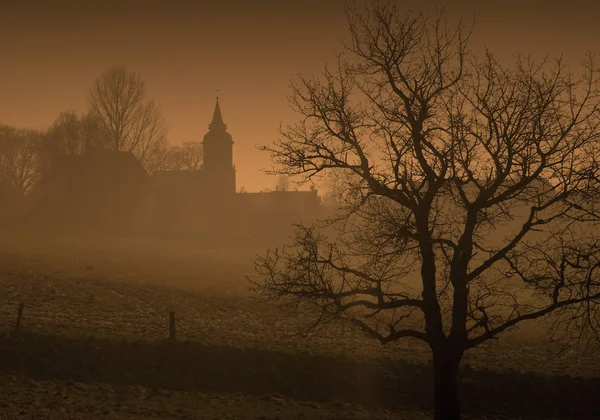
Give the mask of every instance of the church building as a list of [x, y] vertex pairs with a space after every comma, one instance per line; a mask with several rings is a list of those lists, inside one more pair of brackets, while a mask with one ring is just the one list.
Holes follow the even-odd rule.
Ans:
[[217, 100], [212, 120], [209, 126], [209, 131], [205, 134], [202, 142], [203, 148], [203, 168], [204, 176], [212, 181], [207, 185], [212, 189], [214, 194], [234, 194], [236, 191], [236, 180], [235, 167], [233, 164], [233, 140], [231, 135], [226, 131], [227, 127], [224, 123], [217, 96]]
[[233, 138], [227, 131], [218, 98], [209, 127], [203, 138], [203, 164], [201, 170], [183, 170], [154, 172], [150, 177], [149, 192], [147, 196], [150, 200], [146, 207], [155, 218], [151, 225], [159, 226], [173, 232], [180, 231], [199, 231], [231, 229], [249, 232], [258, 231], [265, 233], [276, 226], [288, 226], [292, 223], [319, 216], [320, 206], [316, 191], [296, 191], [250, 192], [236, 192], [236, 173], [233, 161]]
[[280, 234], [293, 223], [317, 217], [321, 208], [316, 191], [237, 192], [233, 149], [234, 141], [225, 124], [218, 98], [212, 118], [202, 142], [204, 160], [201, 169], [159, 171], [148, 175], [132, 153], [98, 150], [77, 155], [60, 156], [44, 175], [29, 199], [31, 204], [30, 219], [38, 220], [38, 225], [60, 230], [74, 230], [80, 232], [107, 232], [114, 231], [166, 236], [199, 238], [244, 236], [250, 238], [263, 238], [271, 233]]

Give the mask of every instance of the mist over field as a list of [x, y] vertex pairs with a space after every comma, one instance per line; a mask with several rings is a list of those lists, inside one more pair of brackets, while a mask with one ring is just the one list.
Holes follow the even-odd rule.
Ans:
[[[306, 335], [306, 328], [319, 315], [308, 307], [292, 315], [286, 309], [254, 299], [245, 277], [253, 268], [249, 260], [261, 248], [212, 248], [129, 240], [84, 242], [80, 240], [27, 240], [14, 238], [2, 242], [2, 301], [0, 324], [3, 331], [2, 352], [3, 418], [183, 418], [406, 418], [411, 419], [428, 418], [429, 403], [430, 357], [427, 347], [417, 342], [399, 342], [382, 346], [346, 325], [326, 324]], [[531, 323], [465, 356], [463, 399], [472, 412], [511, 412], [513, 416], [536, 414], [543, 416], [566, 409], [563, 402], [568, 400], [570, 413], [584, 413], [597, 404], [588, 390], [596, 388], [599, 369], [595, 353], [563, 351], [561, 343], [548, 344], [545, 322]], [[14, 328], [19, 303], [25, 303], [19, 337], [7, 338]], [[169, 343], [169, 314], [175, 311], [177, 343]]]
[[595, 53], [600, 11], [595, 3], [578, 0], [562, 8], [525, 2], [456, 2], [442, 7], [434, 2], [312, 1], [136, 2], [82, 4], [60, 0], [50, 7], [45, 1], [0, 4], [0, 321], [0, 419], [467, 419], [595, 419], [600, 411], [600, 210], [600, 70]]

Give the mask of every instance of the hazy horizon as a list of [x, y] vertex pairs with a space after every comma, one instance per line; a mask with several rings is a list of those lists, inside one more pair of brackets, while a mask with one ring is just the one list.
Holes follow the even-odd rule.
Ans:
[[[278, 124], [294, 122], [297, 116], [288, 108], [289, 83], [298, 73], [319, 74], [327, 62], [333, 61], [347, 32], [343, 0], [278, 2], [263, 0], [251, 3], [231, 0], [217, 3], [201, 1], [194, 3], [173, 1], [168, 3], [127, 1], [119, 3], [109, 1], [94, 5], [63, 1], [53, 3], [8, 1], [0, 5], [0, 53], [4, 66], [0, 76], [0, 123], [45, 130], [62, 111], [73, 110], [82, 112], [86, 109], [90, 86], [106, 68], [115, 65], [124, 65], [140, 74], [146, 83], [150, 95], [162, 109], [169, 126], [169, 141], [174, 144], [202, 139], [211, 118], [218, 89], [224, 119], [234, 139], [234, 161], [237, 171], [238, 187], [244, 186], [249, 192], [274, 187], [275, 180], [261, 173], [260, 169], [269, 166], [269, 156], [255, 148], [276, 139]], [[466, 22], [477, 21], [471, 45], [476, 51], [485, 45], [505, 60], [517, 53], [531, 53], [537, 56], [563, 54], [568, 65], [575, 68], [582, 60], [586, 51], [598, 51], [594, 41], [600, 38], [600, 27], [595, 23], [600, 14], [600, 6], [590, 1], [573, 1], [568, 8], [545, 4], [541, 7], [534, 2], [505, 2], [492, 5], [467, 0], [445, 4], [451, 17], [463, 15]], [[402, 3], [433, 11], [435, 1]]]
[[[600, 69], [593, 53], [600, 53], [600, 1], [576, 0], [558, 5], [532, 1], [358, 0], [347, 21], [348, 0], [99, 0], [0, 0], [0, 300], [0, 419], [128, 419], [353, 419], [357, 420], [592, 419], [600, 413]], [[301, 174], [315, 184], [296, 185]]]

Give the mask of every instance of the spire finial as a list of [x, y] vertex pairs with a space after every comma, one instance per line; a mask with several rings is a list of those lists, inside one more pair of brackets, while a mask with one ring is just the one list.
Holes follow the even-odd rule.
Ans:
[[217, 92], [216, 103], [212, 121], [209, 125], [209, 130], [223, 130], [223, 132], [226, 128], [225, 122], [224, 124], [219, 104], [219, 95], [218, 97], [219, 90], [217, 90]]

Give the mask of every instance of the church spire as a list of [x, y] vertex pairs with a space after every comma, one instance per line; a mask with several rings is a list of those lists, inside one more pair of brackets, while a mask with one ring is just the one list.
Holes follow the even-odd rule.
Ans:
[[226, 130], [226, 126], [223, 120], [219, 104], [219, 97], [217, 96], [216, 100], [216, 104], [214, 112], [212, 121], [209, 125], [209, 130], [211, 131], [216, 130], [220, 131], [224, 131]]

